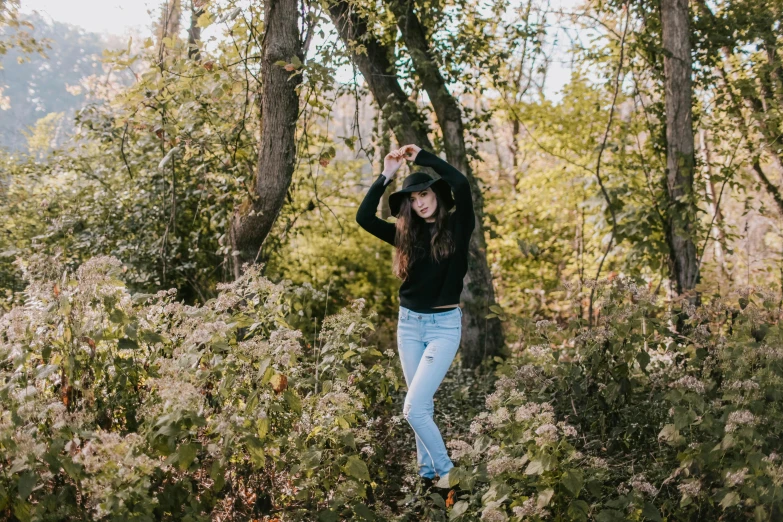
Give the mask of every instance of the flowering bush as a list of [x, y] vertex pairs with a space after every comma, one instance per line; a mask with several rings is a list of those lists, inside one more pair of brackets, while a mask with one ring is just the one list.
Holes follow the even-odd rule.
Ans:
[[[783, 374], [779, 296], [762, 289], [751, 289], [729, 299], [715, 298], [698, 309], [685, 303], [681, 309], [663, 310], [647, 288], [621, 278], [597, 284], [599, 319], [592, 327], [578, 320], [565, 325], [545, 320], [516, 320], [522, 334], [509, 356], [497, 369], [496, 391], [486, 398], [486, 410], [477, 416], [464, 439], [449, 442], [453, 457], [461, 464], [450, 476], [463, 490], [451, 512], [452, 518], [491, 520], [601, 520], [776, 520], [783, 517], [783, 462], [781, 456], [783, 424], [779, 398]], [[678, 318], [685, 327], [676, 332]]]
[[299, 313], [324, 296], [312, 287], [270, 282], [251, 266], [240, 280], [219, 286], [219, 296], [198, 307], [177, 302], [173, 291], [133, 296], [120, 279], [124, 266], [112, 257], [97, 257], [71, 272], [52, 258], [34, 257], [20, 265], [28, 281], [23, 304], [0, 316], [0, 511], [7, 519], [192, 520], [483, 520], [487, 521], [590, 520], [778, 520], [783, 514], [783, 417], [780, 406], [783, 359], [778, 296], [758, 288], [727, 299], [714, 298], [700, 307], [663, 308], [646, 288], [621, 278], [596, 284], [598, 318], [595, 324], [511, 318], [521, 336], [494, 368], [494, 384], [454, 369], [438, 394], [440, 423], [456, 466], [449, 475], [455, 492], [421, 495], [413, 467], [413, 434], [400, 418], [402, 389], [395, 353], [372, 345], [374, 316], [360, 299], [324, 320], [316, 336], [310, 326], [311, 314]]
[[28, 282], [25, 304], [0, 317], [0, 449], [0, 511], [19, 520], [62, 518], [137, 520], [170, 519], [207, 520], [220, 513], [223, 519], [244, 519], [284, 513], [287, 520], [308, 519], [316, 512], [326, 521], [369, 511], [365, 504], [382, 452], [369, 451], [391, 404], [388, 393], [399, 385], [392, 363], [364, 341], [372, 324], [360, 299], [323, 323], [320, 338], [309, 343], [290, 321], [315, 290], [270, 282], [251, 267], [239, 281], [219, 287], [220, 295], [199, 308], [175, 302], [172, 290], [150, 295], [130, 295], [120, 279], [122, 263], [111, 257], [94, 258], [71, 274], [54, 259], [40, 257], [21, 264]]

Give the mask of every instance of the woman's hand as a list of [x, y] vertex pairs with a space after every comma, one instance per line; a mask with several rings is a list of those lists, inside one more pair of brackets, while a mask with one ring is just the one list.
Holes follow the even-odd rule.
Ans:
[[384, 164], [383, 175], [389, 178], [391, 178], [402, 165], [404, 163], [405, 159], [400, 149], [389, 152], [384, 159]]
[[402, 147], [398, 150], [402, 152], [406, 160], [411, 161], [415, 161], [416, 157], [421, 150], [421, 148], [414, 144], [409, 144]]

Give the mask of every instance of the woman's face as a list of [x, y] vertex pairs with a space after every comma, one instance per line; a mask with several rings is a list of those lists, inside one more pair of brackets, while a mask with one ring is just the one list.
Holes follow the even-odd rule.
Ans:
[[437, 198], [435, 193], [428, 188], [424, 190], [416, 192], [412, 192], [410, 195], [411, 206], [418, 216], [426, 220], [434, 216], [437, 209]]

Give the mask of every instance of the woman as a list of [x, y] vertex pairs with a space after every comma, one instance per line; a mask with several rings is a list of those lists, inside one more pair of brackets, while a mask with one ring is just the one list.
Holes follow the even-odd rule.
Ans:
[[[384, 170], [368, 191], [357, 212], [356, 219], [362, 228], [395, 247], [393, 268], [394, 274], [403, 281], [399, 290], [400, 303], [397, 334], [399, 355], [408, 388], [403, 413], [415, 433], [419, 474], [427, 487], [449, 488], [448, 473], [453, 466], [440, 433], [433, 420], [433, 397], [454, 358], [460, 342], [462, 311], [459, 305], [464, 277], [467, 271], [468, 245], [475, 221], [469, 182], [462, 173], [435, 155], [411, 144], [389, 153], [384, 160]], [[415, 172], [405, 178], [402, 189], [389, 196], [390, 213], [398, 219], [393, 224], [376, 217], [376, 210], [384, 189], [406, 158], [418, 165], [432, 167], [441, 178], [435, 179], [423, 172]]]

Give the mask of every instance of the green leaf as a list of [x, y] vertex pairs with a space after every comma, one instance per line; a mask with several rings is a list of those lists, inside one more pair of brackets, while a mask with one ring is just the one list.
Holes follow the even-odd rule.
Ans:
[[120, 324], [124, 324], [128, 319], [126, 314], [120, 309], [116, 308], [111, 311], [109, 318], [112, 322]]
[[20, 522], [30, 522], [31, 518], [31, 505], [27, 502], [17, 500], [14, 504], [13, 509], [13, 513]]
[[450, 513], [449, 518], [451, 521], [459, 517], [467, 511], [469, 506], [468, 502], [462, 500], [455, 503]]
[[586, 522], [588, 519], [589, 510], [589, 506], [586, 501], [580, 500], [573, 500], [569, 505], [567, 513], [570, 518], [576, 521], [582, 522]]
[[225, 470], [222, 466], [219, 460], [215, 460], [212, 464], [210, 471], [210, 477], [213, 481], [212, 489], [217, 492], [221, 491], [225, 484]]
[[29, 471], [24, 473], [20, 476], [17, 484], [18, 494], [22, 500], [26, 500], [27, 498], [32, 492], [35, 486], [37, 478], [35, 474]]
[[165, 339], [158, 333], [153, 331], [146, 330], [141, 333], [140, 337], [142, 341], [152, 344], [161, 342]]
[[534, 459], [534, 460], [530, 462], [525, 471], [525, 475], [538, 475], [543, 472], [544, 468], [542, 461], [538, 459]]
[[263, 467], [265, 463], [264, 448], [263, 444], [258, 438], [254, 437], [248, 437], [246, 440], [246, 444], [249, 455], [251, 458], [251, 460], [256, 467]]
[[328, 509], [323, 511], [319, 512], [318, 517], [319, 522], [337, 522], [339, 519], [338, 514], [330, 509]]
[[183, 471], [187, 470], [195, 459], [199, 447], [195, 444], [189, 443], [181, 446], [178, 451], [179, 456], [178, 461], [178, 467]]
[[301, 414], [302, 410], [301, 401], [299, 397], [293, 392], [288, 388], [284, 393], [284, 398], [289, 407], [296, 413]]
[[679, 445], [684, 439], [674, 424], [668, 424], [658, 433], [658, 439], [663, 440], [673, 446]]
[[60, 464], [65, 471], [72, 479], [77, 480], [81, 478], [82, 465], [78, 463], [74, 463], [71, 459], [66, 457], [60, 460]]
[[375, 516], [371, 510], [363, 503], [358, 503], [354, 505], [354, 512], [359, 516], [361, 520], [366, 520], [371, 521], [375, 519]]
[[655, 505], [648, 501], [649, 502], [645, 502], [642, 512], [642, 514], [646, 519], [651, 520], [657, 522], [661, 522], [662, 518], [658, 509]]
[[741, 499], [738, 493], [733, 491], [729, 491], [723, 498], [719, 504], [724, 510], [735, 505], [739, 504]]
[[437, 493], [432, 493], [431, 495], [430, 493], [430, 498], [436, 506], [442, 509], [446, 509], [446, 506], [445, 501], [441, 495]]
[[562, 484], [576, 497], [579, 495], [584, 483], [583, 473], [579, 470], [573, 469], [569, 469], [564, 472], [561, 478]]
[[303, 468], [306, 469], [312, 469], [316, 467], [320, 464], [322, 453], [320, 450], [311, 449], [303, 453], [300, 460]]
[[118, 348], [121, 349], [127, 349], [134, 350], [138, 348], [138, 345], [136, 341], [126, 338], [120, 338], [118, 344]]
[[600, 512], [599, 512], [595, 519], [598, 522], [625, 522], [626, 519], [622, 512], [612, 509], [604, 509]]
[[269, 421], [268, 417], [264, 417], [257, 419], [256, 424], [257, 431], [259, 439], [264, 439], [268, 433], [269, 425]]
[[344, 470], [350, 476], [359, 480], [366, 481], [370, 481], [369, 471], [366, 465], [359, 456], [353, 455], [348, 458]]
[[650, 362], [651, 358], [648, 352], [643, 350], [637, 354], [636, 358], [642, 370], [645, 371]]
[[552, 496], [554, 495], [554, 491], [551, 487], [540, 492], [537, 499], [537, 508], [541, 509], [547, 506], [551, 500]]

